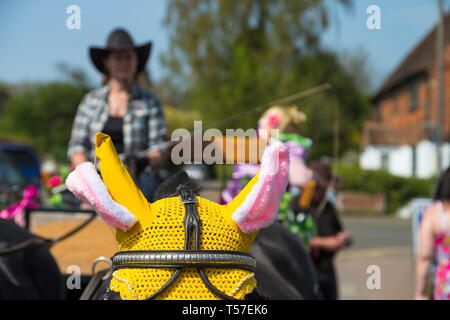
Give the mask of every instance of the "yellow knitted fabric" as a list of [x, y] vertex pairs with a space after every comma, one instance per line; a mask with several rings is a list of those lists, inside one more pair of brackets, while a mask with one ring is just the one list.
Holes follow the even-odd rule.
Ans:
[[[185, 238], [183, 222], [185, 214], [185, 209], [178, 197], [172, 197], [159, 200], [151, 204], [152, 220], [146, 225], [138, 223], [125, 237], [123, 233], [118, 233], [119, 251], [136, 250], [183, 250]], [[252, 243], [257, 232], [245, 235], [228, 222], [224, 215], [225, 207], [211, 201], [198, 197], [197, 210], [201, 221], [200, 250], [223, 250], [249, 252]], [[120, 269], [114, 273], [110, 286], [110, 290], [120, 293], [122, 299], [131, 300], [144, 299], [160, 289], [170, 278], [175, 270], [167, 268], [143, 268], [141, 269]], [[204, 268], [205, 272], [213, 285], [226, 294], [232, 295], [234, 298], [241, 299], [248, 293], [252, 292], [257, 285], [253, 275], [250, 271], [238, 269], [212, 268]], [[156, 298], [175, 300], [216, 299], [218, 298], [205, 287], [195, 268], [185, 268], [174, 282]]]
[[[185, 235], [183, 222], [185, 215], [185, 208], [178, 197], [166, 198], [149, 204], [137, 187], [123, 164], [120, 160], [109, 136], [99, 132], [96, 136], [96, 154], [103, 180], [112, 198], [118, 203], [124, 206], [139, 220], [131, 229], [124, 231], [117, 229], [116, 238], [119, 244], [119, 251], [142, 250], [184, 250]], [[250, 192], [252, 186], [259, 180], [257, 175], [235, 199], [236, 200], [224, 206], [197, 196], [197, 211], [201, 221], [200, 244], [200, 250], [222, 250], [250, 252], [250, 247], [258, 231], [247, 234], [243, 233], [231, 218], [232, 214]], [[175, 270], [167, 268], [138, 268], [134, 269], [120, 269], [114, 272], [110, 286], [110, 290], [120, 293], [121, 299], [145, 299], [161, 288], [170, 278]], [[252, 292], [256, 285], [253, 274], [249, 271], [238, 269], [212, 268], [204, 268], [205, 272], [212, 284], [221, 291], [241, 300], [246, 294]], [[217, 297], [206, 288], [195, 268], [185, 268], [174, 282], [156, 298], [159, 299], [217, 299]]]

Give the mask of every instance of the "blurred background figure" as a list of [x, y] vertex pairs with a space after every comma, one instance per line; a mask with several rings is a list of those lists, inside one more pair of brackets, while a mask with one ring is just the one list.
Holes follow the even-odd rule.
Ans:
[[[158, 175], [146, 170], [148, 166], [153, 169], [157, 168], [163, 164], [166, 154], [159, 144], [165, 142], [167, 137], [167, 129], [166, 122], [160, 101], [154, 94], [140, 87], [136, 82], [138, 74], [144, 70], [151, 51], [151, 42], [136, 47], [127, 31], [119, 28], [111, 32], [104, 48], [90, 47], [90, 57], [94, 65], [103, 75], [103, 84], [101, 88], [90, 91], [84, 98], [78, 108], [73, 125], [68, 152], [71, 163], [75, 166], [82, 162], [95, 159], [95, 134], [100, 131], [110, 136], [120, 157], [126, 164], [133, 177], [140, 187], [145, 196], [150, 199], [160, 182]], [[145, 156], [141, 156], [144, 151]]]
[[334, 203], [334, 189], [339, 187], [340, 183], [339, 178], [333, 175], [328, 165], [317, 161], [313, 161], [308, 166], [313, 172], [312, 182], [315, 184], [310, 206], [310, 214], [313, 218], [315, 223], [315, 230], [314, 235], [309, 243], [312, 257], [317, 273], [320, 289], [324, 299], [329, 300], [334, 300], [338, 299], [338, 292], [336, 275], [333, 260], [337, 252], [342, 249], [351, 245], [352, 241], [350, 232], [345, 231], [339, 218]]
[[[311, 235], [311, 224], [306, 215], [292, 207], [292, 203], [298, 198], [302, 190], [311, 179], [312, 175], [312, 171], [305, 165], [306, 158], [312, 145], [312, 140], [302, 135], [301, 132], [306, 121], [307, 117], [303, 112], [299, 111], [296, 105], [277, 105], [271, 107], [264, 112], [258, 121], [257, 129], [258, 139], [263, 141], [263, 145], [271, 139], [279, 139], [288, 148], [290, 161], [289, 170], [289, 182], [286, 191], [281, 199], [277, 216], [277, 220], [280, 222], [292, 232], [300, 237], [307, 247]], [[246, 163], [238, 163], [233, 165], [232, 177], [228, 182], [226, 187], [222, 192], [220, 200], [220, 204], [225, 204], [232, 200], [245, 186], [251, 178], [257, 173], [260, 168], [260, 164]]]
[[299, 187], [304, 186], [311, 177], [311, 172], [306, 167], [305, 162], [308, 152], [312, 145], [312, 140], [301, 135], [302, 128], [307, 119], [306, 115], [303, 112], [299, 111], [297, 106], [293, 105], [289, 106], [275, 106], [268, 109], [262, 116], [258, 123], [258, 132], [260, 139], [266, 140], [270, 138], [272, 129], [278, 130], [279, 137], [276, 137], [288, 147], [290, 156], [290, 167], [289, 184], [291, 187], [295, 186]]
[[[308, 151], [312, 144], [312, 140], [300, 135], [301, 128], [306, 119], [305, 114], [299, 111], [296, 105], [290, 106], [273, 106], [264, 112], [258, 122], [257, 130], [258, 134], [258, 138], [266, 143], [271, 138], [279, 139], [288, 147], [290, 158], [289, 183], [289, 188], [302, 186], [311, 178], [311, 172], [305, 167], [305, 161]], [[233, 165], [232, 177], [223, 191], [221, 195], [220, 203], [225, 204], [232, 200], [245, 186], [252, 176], [253, 177], [260, 168], [260, 164], [246, 163], [239, 163]], [[273, 130], [277, 130], [278, 135], [274, 137], [271, 136]]]
[[[435, 300], [450, 300], [450, 167], [441, 176], [437, 186], [436, 194], [434, 198], [435, 202], [426, 211], [420, 225], [419, 238], [419, 244], [416, 265], [416, 287], [415, 298], [421, 300], [431, 298]], [[429, 292], [429, 282], [430, 271], [433, 264], [435, 264], [434, 278], [432, 281], [434, 287], [432, 293]]]

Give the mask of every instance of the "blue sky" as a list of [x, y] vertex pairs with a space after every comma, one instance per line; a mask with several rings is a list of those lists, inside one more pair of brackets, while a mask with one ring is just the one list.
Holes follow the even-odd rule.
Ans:
[[[31, 1], [17, 0], [0, 0], [0, 81], [13, 82], [57, 79], [60, 75], [55, 66], [57, 62], [63, 62], [73, 66], [82, 68], [87, 72], [94, 83], [99, 82], [101, 78], [89, 61], [88, 47], [92, 45], [104, 46], [107, 36], [112, 29], [118, 26], [122, 26], [129, 30], [137, 44], [143, 43], [149, 40], [153, 41], [153, 48], [148, 67], [157, 76], [160, 71], [158, 56], [167, 49], [168, 40], [166, 32], [162, 25], [166, 5], [164, 0], [152, 0], [148, 1], [136, 0], [129, 1], [85, 0], [35, 0]], [[81, 30], [69, 30], [66, 26], [66, 21], [70, 15], [66, 13], [67, 7], [73, 4], [79, 6], [81, 10]]]
[[[56, 63], [61, 62], [84, 69], [94, 83], [100, 83], [100, 76], [91, 65], [88, 55], [88, 46], [93, 45], [103, 46], [107, 35], [115, 26], [122, 26], [130, 31], [136, 43], [142, 43], [148, 40], [153, 40], [153, 50], [148, 67], [154, 78], [158, 80], [163, 71], [158, 57], [167, 51], [169, 39], [167, 31], [162, 23], [165, 16], [166, 0], [132, 0], [126, 1], [108, 0], [37, 0], [33, 1], [17, 0], [0, 0], [0, 81], [16, 83], [24, 81], [45, 81], [54, 80], [61, 76], [56, 67]], [[328, 0], [329, 6], [333, 9], [331, 17], [331, 27], [323, 36], [323, 46], [339, 52], [351, 52], [362, 48], [369, 54], [370, 70], [375, 86], [385, 79], [406, 54], [428, 33], [436, 22], [437, 16], [436, 0], [354, 0], [354, 7], [351, 11], [342, 10], [334, 4], [334, 0]], [[65, 26], [68, 15], [65, 10], [73, 3], [81, 8], [81, 30], [70, 30]], [[381, 8], [381, 30], [368, 30], [366, 26], [367, 15], [366, 8], [374, 4]]]
[[[437, 0], [355, 0], [353, 10], [344, 10], [332, 4], [334, 0], [328, 1], [330, 8], [334, 8], [332, 16], [332, 27], [323, 35], [323, 45], [341, 53], [356, 51], [361, 47], [369, 56], [370, 73], [373, 79], [374, 86], [378, 87], [401, 62], [404, 57], [430, 32], [436, 23], [438, 18]], [[379, 6], [381, 14], [381, 30], [369, 30], [365, 24], [370, 15], [365, 10], [371, 5]], [[448, 10], [450, 0], [445, 0], [445, 9]]]

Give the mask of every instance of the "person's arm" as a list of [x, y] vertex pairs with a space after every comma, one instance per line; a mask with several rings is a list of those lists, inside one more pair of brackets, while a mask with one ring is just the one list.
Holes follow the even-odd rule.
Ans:
[[335, 252], [347, 246], [345, 239], [351, 237], [351, 234], [343, 229], [341, 222], [340, 222], [335, 209], [332, 205], [327, 205], [323, 210], [322, 215], [320, 219], [317, 223], [321, 229], [326, 231], [325, 235], [326, 234], [334, 234], [330, 236], [316, 236], [311, 239], [309, 244], [313, 248], [317, 248], [329, 251]]
[[167, 149], [160, 145], [167, 141], [167, 133], [168, 133], [166, 121], [163, 111], [162, 105], [156, 97], [152, 97], [149, 102], [150, 106], [150, 115], [148, 123], [148, 146], [149, 152], [146, 154], [150, 161], [150, 166], [155, 167], [161, 165], [167, 155]]
[[430, 267], [433, 261], [434, 251], [434, 238], [433, 217], [435, 214], [434, 209], [436, 208], [432, 207], [425, 212], [424, 217], [421, 223], [419, 231], [419, 247], [417, 255], [416, 264], [416, 282], [415, 299], [421, 300], [428, 299], [426, 292], [429, 274]]
[[68, 157], [70, 160], [72, 165], [76, 166], [79, 164], [88, 160], [88, 154], [90, 146], [89, 137], [89, 127], [90, 119], [88, 109], [88, 96], [85, 96], [79, 106], [74, 120], [69, 143], [68, 148]]
[[73, 154], [71, 158], [71, 163], [75, 168], [78, 164], [88, 161], [86, 154], [87, 153], [81, 152], [77, 152]]
[[353, 241], [352, 238], [352, 234], [348, 231], [341, 231], [336, 235], [341, 243], [342, 243], [342, 248], [346, 248], [352, 245]]
[[309, 244], [312, 248], [316, 248], [334, 252], [335, 251], [339, 250], [342, 246], [343, 243], [340, 240], [337, 236], [319, 237], [318, 236], [311, 238]]
[[316, 236], [312, 238], [309, 243], [311, 247], [316, 248], [323, 249], [329, 251], [337, 251], [343, 248], [348, 246], [348, 244], [344, 241], [351, 236], [350, 232], [343, 231], [333, 236], [321, 237]]

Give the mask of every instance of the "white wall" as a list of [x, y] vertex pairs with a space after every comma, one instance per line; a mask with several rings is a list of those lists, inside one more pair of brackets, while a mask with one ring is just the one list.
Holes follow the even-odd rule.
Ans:
[[450, 165], [450, 143], [446, 143], [442, 145], [441, 151], [442, 159], [442, 170], [446, 170]]
[[367, 146], [360, 155], [359, 160], [360, 167], [364, 169], [371, 170], [376, 170], [381, 168], [381, 152], [378, 146]]
[[[375, 145], [370, 145], [364, 149], [359, 158], [360, 167], [364, 169], [375, 170], [382, 168], [382, 160], [383, 154], [387, 154], [387, 170], [392, 174], [405, 177], [409, 177], [413, 176], [413, 147], [408, 145], [393, 147]], [[427, 178], [431, 177], [436, 173], [437, 165], [437, 161], [436, 144], [428, 140], [424, 140], [416, 145], [416, 176], [420, 178]], [[445, 170], [450, 166], [450, 143], [446, 143], [442, 145], [442, 169]]]
[[416, 173], [417, 177], [422, 178], [428, 178], [432, 176], [436, 172], [437, 166], [436, 144], [433, 143], [427, 140], [425, 140], [416, 145], [416, 154], [417, 158]]
[[401, 146], [393, 149], [389, 154], [388, 170], [391, 174], [404, 177], [411, 177], [413, 174], [413, 150], [411, 146], [405, 145], [406, 146]]

